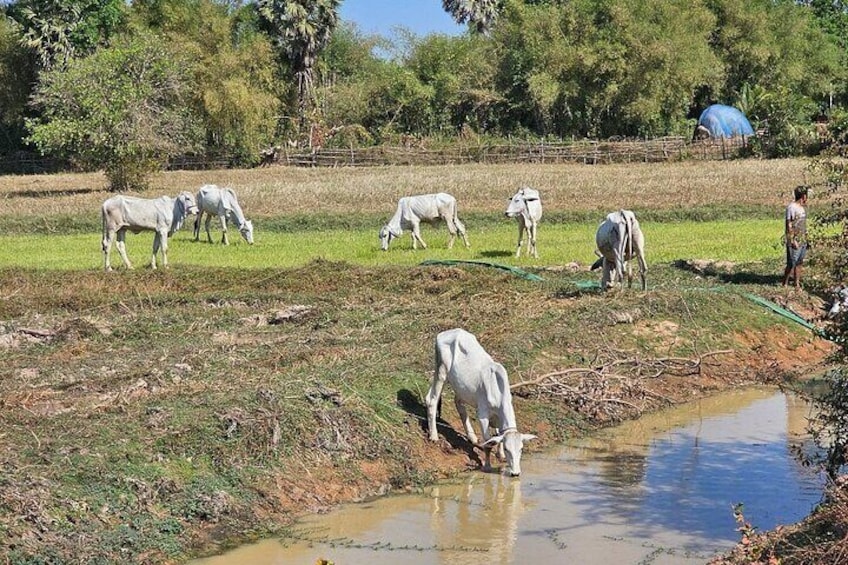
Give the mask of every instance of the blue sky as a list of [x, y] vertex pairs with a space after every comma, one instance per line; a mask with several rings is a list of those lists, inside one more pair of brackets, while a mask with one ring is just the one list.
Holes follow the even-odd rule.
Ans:
[[392, 36], [392, 28], [396, 26], [406, 27], [418, 35], [425, 35], [429, 33], [438, 33], [457, 34], [463, 32], [465, 28], [456, 24], [443, 8], [441, 0], [343, 0], [340, 7], [340, 16], [342, 20], [355, 22], [363, 34], [377, 34], [387, 37]]

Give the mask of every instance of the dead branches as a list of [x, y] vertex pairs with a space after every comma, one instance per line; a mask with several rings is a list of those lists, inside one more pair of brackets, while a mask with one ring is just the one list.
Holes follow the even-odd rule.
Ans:
[[631, 358], [614, 359], [594, 367], [572, 368], [551, 372], [512, 384], [510, 388], [514, 391], [521, 389], [521, 394], [561, 398], [579, 412], [600, 421], [617, 421], [630, 417], [637, 417], [649, 408], [678, 403], [675, 399], [649, 387], [650, 382], [665, 376], [700, 376], [705, 358], [731, 353], [733, 350], [719, 350], [702, 354], [695, 358], [667, 357], [649, 359]]

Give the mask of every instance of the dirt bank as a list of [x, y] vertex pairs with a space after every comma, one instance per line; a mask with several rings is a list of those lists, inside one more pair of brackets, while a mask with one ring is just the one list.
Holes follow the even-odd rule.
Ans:
[[476, 333], [486, 348], [509, 369], [521, 427], [540, 435], [535, 450], [616, 421], [721, 390], [756, 383], [776, 383], [821, 371], [832, 348], [804, 329], [748, 301], [735, 290], [759, 293], [816, 315], [816, 300], [771, 286], [729, 284], [722, 294], [702, 291], [718, 284], [669, 265], [652, 271], [652, 291], [603, 294], [574, 285], [588, 274], [562, 271], [537, 284], [491, 270], [441, 267], [367, 269], [318, 261], [303, 269], [248, 271], [181, 268], [163, 272], [71, 273], [0, 271], [0, 288], [8, 289], [0, 302], [0, 346], [5, 360], [0, 370], [0, 541], [11, 563], [41, 558], [57, 563], [87, 561], [154, 563], [177, 562], [257, 537], [283, 532], [298, 513], [322, 511], [338, 503], [416, 487], [478, 466], [479, 456], [457, 431], [461, 429], [451, 403], [445, 403], [443, 437], [437, 444], [426, 441], [422, 400], [432, 368], [432, 336], [457, 325]]

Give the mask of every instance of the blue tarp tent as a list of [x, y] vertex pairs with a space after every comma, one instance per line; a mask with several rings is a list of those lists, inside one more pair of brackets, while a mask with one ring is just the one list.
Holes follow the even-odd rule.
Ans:
[[733, 107], [720, 104], [715, 104], [706, 108], [702, 113], [698, 121], [698, 126], [702, 126], [709, 131], [710, 137], [715, 138], [728, 138], [736, 136], [745, 136], [754, 135], [754, 131], [748, 120], [742, 112]]

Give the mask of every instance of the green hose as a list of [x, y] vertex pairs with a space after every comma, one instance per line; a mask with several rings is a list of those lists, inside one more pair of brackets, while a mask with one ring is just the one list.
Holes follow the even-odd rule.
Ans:
[[453, 266], [459, 264], [468, 264], [491, 267], [509, 272], [517, 276], [531, 281], [540, 282], [545, 280], [541, 277], [518, 268], [491, 262], [472, 260], [427, 260], [421, 263], [422, 266], [435, 265]]

